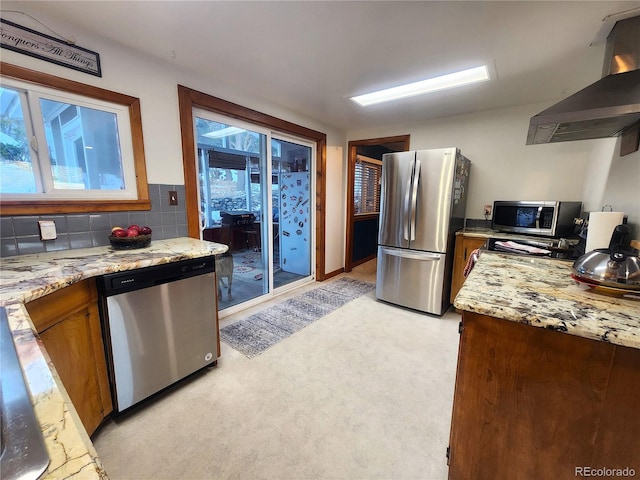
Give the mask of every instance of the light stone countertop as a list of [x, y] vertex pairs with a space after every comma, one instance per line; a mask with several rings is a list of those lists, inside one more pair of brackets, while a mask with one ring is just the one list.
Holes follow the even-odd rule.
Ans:
[[84, 279], [115, 272], [224, 253], [229, 248], [225, 245], [188, 238], [166, 240], [153, 240], [149, 247], [135, 250], [115, 250], [111, 247], [99, 247], [2, 258], [0, 272], [0, 304], [6, 308], [10, 328], [37, 419], [40, 423], [50, 461], [49, 467], [41, 479], [77, 478], [82, 479], [108, 479], [94, 448], [42, 343], [37, 336], [24, 304]]
[[481, 314], [538, 327], [550, 329], [594, 340], [640, 349], [640, 299], [628, 299], [596, 292], [572, 279], [571, 272], [572, 261], [482, 251], [477, 261], [453, 303], [457, 309]]
[[[487, 239], [491, 238], [506, 239], [517, 241], [521, 240], [528, 241], [549, 242], [555, 239], [551, 237], [540, 236], [517, 233], [499, 231], [481, 227], [467, 227], [457, 231], [455, 235], [463, 235], [467, 237], [483, 238]], [[574, 241], [578, 241], [574, 239]]]

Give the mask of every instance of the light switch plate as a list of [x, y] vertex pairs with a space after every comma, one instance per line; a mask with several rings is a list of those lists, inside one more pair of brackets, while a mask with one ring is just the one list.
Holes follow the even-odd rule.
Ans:
[[53, 240], [57, 238], [56, 226], [54, 221], [38, 221], [39, 224], [41, 240]]

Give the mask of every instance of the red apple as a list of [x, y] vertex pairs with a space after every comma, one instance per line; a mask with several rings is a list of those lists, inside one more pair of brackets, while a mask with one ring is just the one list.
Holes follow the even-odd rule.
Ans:
[[112, 232], [112, 236], [117, 237], [126, 237], [127, 235], [127, 231], [123, 229], [117, 229]]
[[126, 230], [126, 236], [129, 237], [134, 237], [139, 235], [139, 230], [135, 228], [131, 228], [131, 227]]
[[150, 227], [146, 226], [142, 226], [140, 229], [139, 233], [142, 234], [147, 235], [152, 233], [152, 229]]
[[133, 224], [131, 225], [126, 229], [129, 230], [134, 229], [138, 231], [139, 233], [140, 229], [140, 226], [136, 225], [137, 224]]

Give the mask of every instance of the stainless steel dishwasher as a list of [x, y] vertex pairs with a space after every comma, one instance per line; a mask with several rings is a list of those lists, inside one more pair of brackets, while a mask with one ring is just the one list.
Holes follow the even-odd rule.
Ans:
[[114, 398], [114, 412], [121, 412], [200, 369], [217, 363], [218, 351], [217, 295], [214, 257], [210, 256], [104, 275], [99, 278], [100, 306]]

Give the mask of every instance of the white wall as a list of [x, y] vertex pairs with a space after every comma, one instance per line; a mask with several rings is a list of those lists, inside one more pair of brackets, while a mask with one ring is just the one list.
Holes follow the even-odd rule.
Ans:
[[614, 211], [623, 211], [628, 217], [628, 223], [631, 228], [631, 238], [640, 239], [640, 151], [621, 157], [619, 155], [619, 139], [618, 139], [603, 193], [600, 204], [605, 205], [612, 205]]
[[620, 138], [615, 138], [600, 141], [591, 151], [589, 161], [587, 165], [586, 176], [583, 186], [583, 198], [587, 199], [584, 205], [585, 212], [601, 211], [604, 206], [611, 206], [613, 211], [623, 211], [627, 217], [631, 230], [632, 238], [640, 239], [640, 150], [625, 156], [619, 156], [620, 146]]
[[526, 136], [530, 117], [548, 107], [550, 102], [516, 107], [432, 120], [419, 125], [400, 125], [392, 127], [349, 131], [347, 135], [348, 141], [404, 134], [411, 134], [411, 149], [418, 149], [457, 146], [472, 162], [467, 210], [467, 218], [483, 218], [483, 205], [498, 200], [578, 200], [583, 202], [586, 211], [599, 210], [604, 203], [629, 213], [629, 223], [640, 224], [639, 212], [640, 166], [639, 152], [622, 158], [618, 156], [618, 139], [602, 139], [539, 145], [526, 145]]
[[327, 215], [326, 220], [325, 271], [329, 273], [334, 272], [344, 267], [346, 232], [346, 166], [344, 149], [340, 146], [327, 146], [327, 153], [326, 172], [328, 181], [326, 187], [326, 207]]
[[[163, 184], [184, 184], [181, 139], [178, 109], [177, 84], [183, 85], [232, 102], [327, 134], [327, 150], [340, 149], [339, 153], [327, 159], [327, 185], [342, 185], [343, 158], [342, 147], [345, 143], [344, 132], [300, 116], [271, 103], [263, 97], [238, 90], [234, 86], [223, 83], [215, 77], [215, 66], [211, 65], [211, 74], [205, 77], [171, 63], [146, 56], [140, 56], [137, 52], [95, 36], [74, 26], [63, 25], [48, 18], [37, 11], [37, 5], [21, 2], [20, 10], [30, 13], [54, 30], [75, 37], [78, 45], [99, 53], [103, 77], [96, 77], [8, 50], [2, 49], [2, 61], [46, 73], [140, 98], [148, 182]], [[344, 243], [344, 193], [333, 191], [327, 217], [325, 233], [325, 244], [333, 246], [326, 251], [326, 271], [329, 272], [344, 266], [344, 251], [336, 246]], [[43, 27], [25, 17], [20, 17], [19, 24], [41, 31]]]
[[616, 155], [617, 139], [613, 138], [599, 141], [590, 152], [585, 171], [586, 177], [583, 186], [583, 198], [585, 198], [583, 208], [585, 212], [600, 211], [604, 205], [602, 202], [605, 188], [613, 160]]

